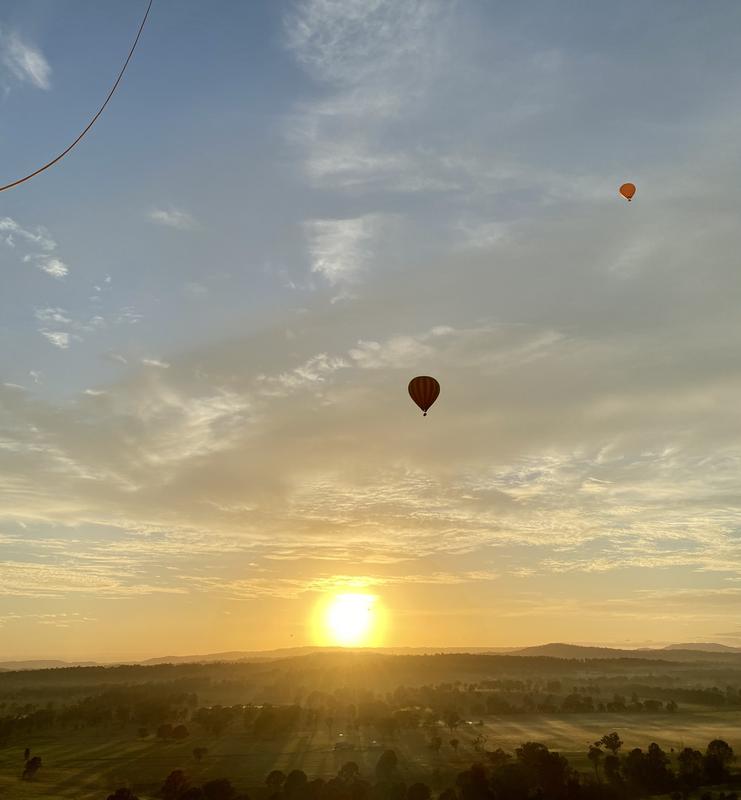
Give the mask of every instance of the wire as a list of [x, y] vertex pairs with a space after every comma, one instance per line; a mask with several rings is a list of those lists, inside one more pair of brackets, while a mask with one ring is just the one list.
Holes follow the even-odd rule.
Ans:
[[23, 183], [43, 172], [58, 162], [72, 150], [81, 140], [92, 127], [104, 110], [117, 88], [132, 57], [137, 45], [147, 20], [152, 4], [153, 0], [149, 0], [145, 14], [139, 27], [138, 32], [124, 64], [119, 73], [117, 78], [104, 102], [87, 126], [67, 148], [57, 156], [42, 166], [26, 176], [0, 187], [0, 192], [10, 189]]

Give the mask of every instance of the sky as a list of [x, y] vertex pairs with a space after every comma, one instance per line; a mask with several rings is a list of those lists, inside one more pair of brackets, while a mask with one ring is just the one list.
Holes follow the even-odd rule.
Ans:
[[[741, 645], [741, 262], [741, 49], [741, 5], [734, 0], [510, 3], [475, 0], [262, 0], [248, 3], [154, 0], [150, 19], [120, 89], [86, 139], [55, 168], [0, 197], [0, 657], [110, 660], [319, 644], [312, 611], [337, 593], [371, 594], [384, 612], [383, 644], [390, 646], [513, 646], [555, 641], [633, 644], [710, 641]], [[0, 13], [0, 183], [29, 172], [70, 143], [101, 103], [122, 64], [146, 5], [78, 0], [5, 0]], [[414, 375], [434, 375], [441, 395], [425, 419], [407, 396]], [[617, 193], [625, 180], [638, 186], [631, 204]]]

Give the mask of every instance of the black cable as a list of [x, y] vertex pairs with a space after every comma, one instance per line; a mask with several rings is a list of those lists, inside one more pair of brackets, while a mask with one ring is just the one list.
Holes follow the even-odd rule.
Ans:
[[130, 50], [127, 58], [111, 90], [100, 108], [87, 126], [67, 148], [57, 156], [50, 161], [26, 176], [0, 187], [1, 192], [19, 185], [32, 178], [54, 165], [71, 151], [92, 127], [107, 105], [117, 88], [132, 57], [148, 17], [152, 4], [153, 0], [149, 0], [146, 11], [133, 44]]

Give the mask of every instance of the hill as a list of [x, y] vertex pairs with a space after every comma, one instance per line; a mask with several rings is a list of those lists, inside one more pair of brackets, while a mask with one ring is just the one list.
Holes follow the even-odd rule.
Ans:
[[726, 661], [741, 662], [741, 650], [732, 648], [726, 649], [721, 645], [717, 645], [715, 649], [703, 649], [697, 645], [672, 645], [659, 649], [627, 649], [573, 645], [564, 643], [552, 643], [510, 651], [511, 656], [544, 657], [562, 659], [594, 660], [599, 659], [631, 659], [685, 662], [699, 662]]
[[97, 662], [90, 661], [80, 662], [70, 662], [59, 660], [48, 659], [46, 660], [28, 660], [8, 661], [0, 662], [0, 671], [17, 671], [40, 670], [84, 666], [98, 666]]
[[663, 650], [684, 650], [718, 653], [741, 653], [741, 648], [715, 643], [684, 643], [682, 644], [671, 644], [666, 646]]

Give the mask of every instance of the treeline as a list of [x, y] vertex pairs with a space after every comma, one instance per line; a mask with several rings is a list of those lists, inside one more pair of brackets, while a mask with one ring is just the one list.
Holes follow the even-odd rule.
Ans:
[[109, 725], [126, 725], [153, 726], [168, 721], [187, 720], [198, 701], [197, 694], [184, 692], [166, 692], [154, 684], [134, 687], [119, 687], [86, 697], [66, 705], [58, 705], [51, 701], [41, 709], [32, 704], [5, 704], [4, 711], [9, 712], [0, 717], [0, 745], [16, 736], [33, 734], [55, 728], [64, 730]]
[[[314, 730], [324, 725], [330, 734], [336, 728], [373, 731], [381, 737], [391, 738], [401, 731], [422, 727], [432, 730], [442, 722], [452, 732], [460, 725], [472, 725], [485, 716], [530, 713], [556, 714], [587, 713], [674, 713], [679, 709], [676, 702], [616, 694], [609, 698], [595, 698], [578, 688], [560, 696], [546, 690], [557, 687], [511, 682], [496, 689], [484, 684], [455, 685], [444, 683], [436, 686], [400, 687], [380, 698], [370, 690], [339, 690], [329, 693], [315, 691], [307, 694], [304, 704], [246, 704], [199, 706], [199, 696], [193, 692], [175, 691], [153, 684], [109, 689], [66, 705], [57, 705], [51, 701], [41, 708], [29, 703], [6, 703], [0, 722], [0, 744], [20, 735], [26, 736], [55, 728], [64, 730], [103, 726], [135, 726], [141, 738], [155, 733], [161, 738], [183, 738], [188, 735], [188, 725], [199, 727], [216, 736], [235, 724], [259, 737], [280, 735], [299, 728]], [[707, 695], [717, 696], [713, 690], [694, 690], [693, 699], [698, 702]]]
[[192, 683], [192, 691], [199, 691], [216, 681], [242, 685], [246, 682], [263, 686], [294, 687], [304, 684], [309, 691], [332, 685], [341, 685], [355, 679], [355, 686], [375, 686], [381, 691], [387, 691], [398, 685], [434, 684], [464, 675], [473, 679], [539, 677], [565, 678], [579, 674], [591, 677], [648, 676], [660, 673], [668, 679], [699, 683], [736, 681], [741, 657], [707, 654], [708, 661], [694, 663], [678, 660], [685, 656], [668, 653], [661, 658], [569, 659], [538, 656], [522, 656], [478, 654], [397, 655], [340, 651], [324, 652], [261, 661], [239, 662], [72, 667], [27, 671], [9, 671], [0, 673], [0, 689], [5, 692], [53, 693], [56, 688], [63, 688], [65, 692], [88, 691], [93, 687], [186, 681]]
[[[475, 682], [443, 682], [435, 684], [401, 685], [384, 692], [374, 689], [370, 678], [364, 687], [346, 686], [328, 691], [312, 689], [305, 683], [294, 683], [290, 694], [282, 689], [282, 682], [260, 686], [234, 685], [228, 681], [206, 683], [206, 696], [238, 696], [241, 702], [205, 705], [201, 694], [193, 690], [201, 681], [183, 677], [171, 682], [109, 686], [61, 705], [51, 700], [40, 706], [20, 699], [0, 701], [0, 744], [17, 735], [28, 735], [53, 728], [70, 729], [98, 726], [136, 726], [141, 737], [156, 733], [160, 726], [170, 725], [179, 731], [174, 738], [182, 738], [184, 727], [198, 725], [215, 734], [236, 723], [260, 736], [279, 734], [285, 725], [312, 727], [341, 725], [349, 729], [373, 728], [380, 737], [393, 737], [400, 730], [434, 725], [442, 720], [452, 730], [459, 724], [473, 724], [486, 716], [531, 713], [552, 714], [609, 713], [673, 713], [687, 705], [721, 709], [741, 708], [741, 695], [735, 686], [656, 686], [636, 683], [631, 694], [604, 690], [592, 679], [579, 681], [545, 677], [491, 678]], [[284, 702], [243, 702], [245, 697], [290, 697]], [[291, 712], [278, 712], [277, 708], [290, 708]], [[255, 709], [267, 709], [262, 716]], [[447, 720], [455, 719], [452, 728]], [[172, 738], [163, 733], [159, 738]]]
[[[446, 786], [435, 790], [438, 800], [631, 800], [651, 795], [670, 794], [673, 800], [682, 800], [701, 787], [707, 788], [701, 800], [715, 800], [707, 787], [725, 785], [731, 780], [730, 765], [734, 759], [733, 751], [724, 740], [712, 740], [703, 752], [686, 747], [676, 757], [676, 770], [672, 765], [670, 757], [654, 742], [646, 750], [635, 748], [626, 753], [621, 753], [622, 743], [617, 733], [610, 733], [590, 746], [588, 756], [594, 767], [594, 776], [580, 774], [571, 767], [565, 757], [542, 744], [534, 742], [525, 743], [511, 754], [500, 749], [485, 753], [482, 761], [461, 772]], [[227, 777], [200, 784], [190, 779], [184, 770], [174, 770], [166, 778], [157, 792], [161, 800], [248, 800], [252, 796], [259, 800], [433, 800], [433, 787], [440, 786], [439, 775], [431, 775], [428, 781], [405, 782], [395, 751], [387, 750], [379, 757], [373, 776], [364, 776], [355, 762], [349, 761], [330, 779], [310, 778], [300, 769], [287, 774], [275, 769], [267, 777], [263, 786], [240, 792]], [[138, 800], [132, 789], [120, 788], [106, 800]], [[736, 792], [720, 792], [717, 800], [737, 800]]]

